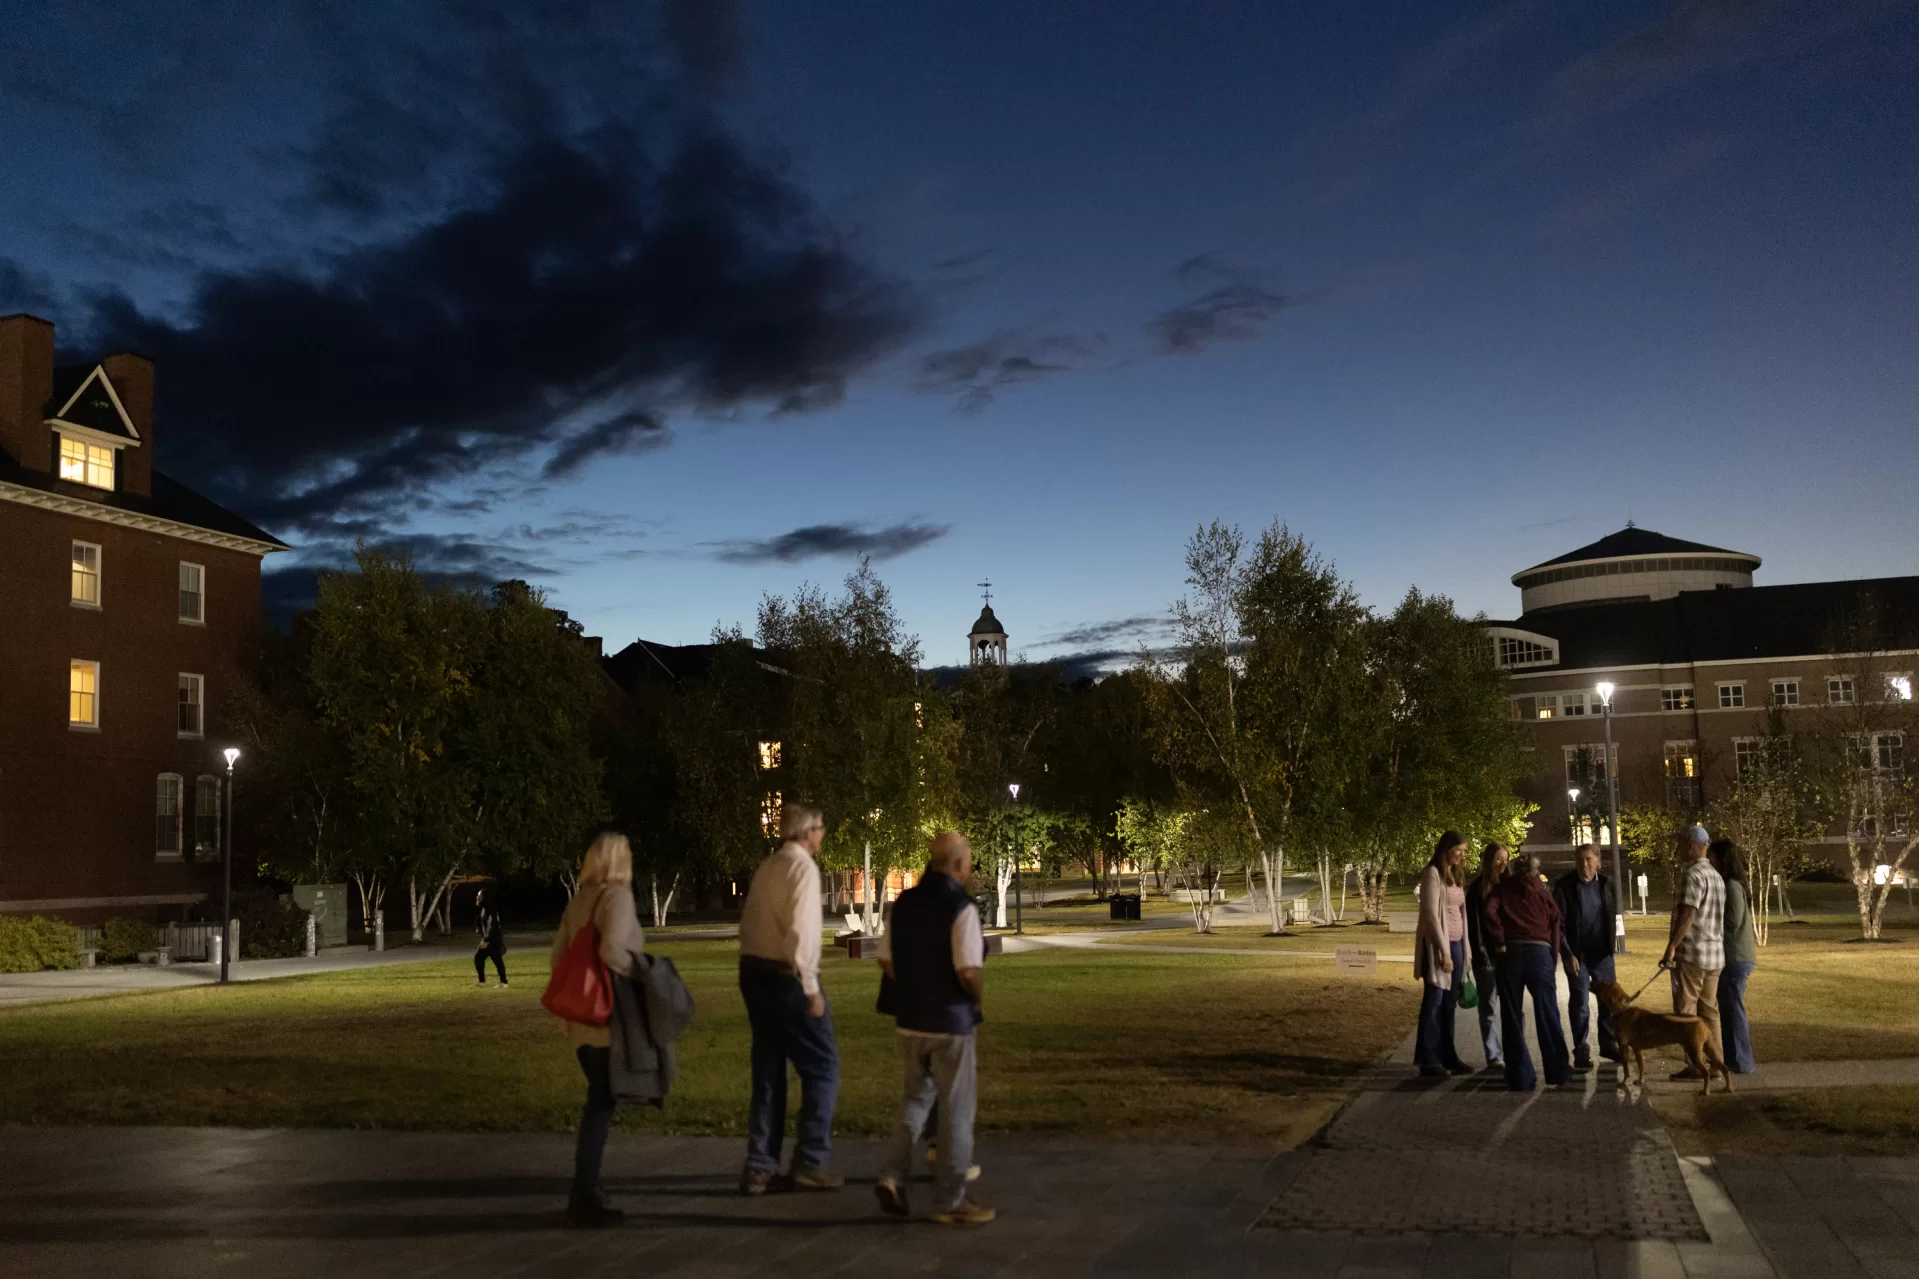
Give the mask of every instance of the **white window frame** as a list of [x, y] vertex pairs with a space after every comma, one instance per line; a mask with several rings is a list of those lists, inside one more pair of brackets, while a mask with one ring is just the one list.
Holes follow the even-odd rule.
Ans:
[[1555, 720], [1559, 718], [1559, 703], [1557, 694], [1539, 694], [1534, 697], [1534, 712], [1533, 719], [1538, 720]]
[[[73, 731], [100, 731], [103, 677], [101, 662], [86, 659], [69, 659], [69, 729]], [[72, 679], [73, 673], [81, 667], [89, 668], [92, 680], [91, 701], [91, 719], [82, 720], [73, 718], [73, 698], [82, 695], [75, 692]]]
[[[76, 433], [64, 431], [56, 431], [59, 451], [58, 474], [62, 480], [112, 492], [116, 487], [117, 458], [115, 449], [93, 442]], [[68, 458], [69, 443], [79, 450], [77, 461]], [[102, 455], [105, 459], [104, 467], [105, 483], [99, 481]]]
[[[1555, 665], [1559, 662], [1559, 642], [1551, 637], [1510, 627], [1488, 627], [1488, 635], [1493, 646], [1494, 664], [1500, 669], [1513, 670]], [[1528, 654], [1515, 660], [1507, 660], [1507, 653], [1517, 648]], [[1520, 646], [1531, 646], [1521, 650]]]
[[[103, 552], [100, 544], [75, 539], [71, 542], [70, 557], [70, 603], [72, 607], [94, 610], [101, 610], [103, 603]], [[90, 572], [93, 594], [93, 599], [86, 599], [74, 593], [79, 577], [79, 551], [91, 551], [92, 562]]]
[[[204, 564], [187, 561], [179, 561], [180, 576], [184, 578], [184, 570], [190, 568], [196, 571], [198, 588], [196, 593], [198, 602], [198, 615], [190, 617], [181, 611], [178, 619], [181, 624], [196, 625], [205, 625], [207, 597], [207, 574]], [[181, 604], [186, 593], [184, 585], [177, 582], [177, 601]]]
[[1801, 705], [1801, 681], [1795, 677], [1780, 677], [1769, 680], [1772, 704], [1783, 707], [1795, 707]]
[[1763, 759], [1767, 738], [1762, 736], [1741, 736], [1732, 738], [1734, 749], [1735, 777], [1744, 778], [1748, 772], [1748, 758], [1755, 761]]
[[182, 709], [191, 703], [194, 709], [195, 727], [189, 729], [176, 724], [177, 738], [195, 740], [204, 738], [205, 722], [205, 681], [203, 675], [181, 672], [178, 676], [178, 688], [182, 693], [191, 687], [194, 696], [190, 703], [180, 698], [175, 705]]
[[[1662, 769], [1668, 800], [1672, 798], [1676, 783], [1684, 783], [1687, 789], [1689, 802], [1696, 806], [1701, 799], [1702, 771], [1697, 739], [1670, 739], [1663, 742]], [[1672, 771], [1672, 761], [1682, 759], [1689, 761], [1690, 770], [1676, 777]]]
[[[218, 862], [222, 854], [221, 839], [221, 777], [203, 773], [195, 778], [194, 804], [193, 847], [194, 861]], [[202, 844], [200, 831], [211, 821], [212, 839], [210, 844]], [[213, 795], [210, 813], [203, 802], [209, 789]]]
[[1718, 709], [1746, 709], [1745, 681], [1723, 681], [1717, 683], [1718, 697]]
[[[1608, 764], [1608, 755], [1605, 742], [1577, 743], [1562, 747], [1564, 762], [1562, 772], [1566, 785], [1570, 786], [1572, 777], [1571, 769], [1578, 752], [1583, 749], [1589, 752], [1594, 761], [1600, 764], [1602, 772], [1596, 781], [1605, 782], [1612, 775], [1606, 771]], [[1610, 763], [1615, 770], [1620, 751], [1616, 742], [1610, 756]]]
[[[184, 779], [179, 773], [164, 772], [156, 776], [155, 803], [155, 861], [174, 862], [184, 860], [184, 816], [185, 802]], [[161, 823], [169, 815], [162, 810], [161, 799], [168, 786], [171, 782], [172, 806], [172, 846], [170, 850], [163, 846]]]
[[[1661, 688], [1661, 707], [1664, 712], [1684, 712], [1696, 709], [1696, 699], [1694, 686], [1666, 686]], [[1684, 705], [1676, 704], [1683, 699]]]
[[1585, 716], [1588, 712], [1587, 694], [1582, 691], [1560, 694], [1560, 718], [1573, 718]]
[[[1829, 675], [1826, 680], [1828, 705], [1855, 705], [1857, 697], [1856, 678], [1850, 675]], [[1835, 696], [1843, 690], [1843, 697]]]

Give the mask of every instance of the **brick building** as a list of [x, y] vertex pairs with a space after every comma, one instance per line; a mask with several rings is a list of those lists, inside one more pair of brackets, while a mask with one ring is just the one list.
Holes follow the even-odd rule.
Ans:
[[220, 837], [219, 709], [235, 678], [247, 671], [258, 649], [261, 560], [284, 543], [154, 470], [154, 365], [132, 353], [56, 367], [53, 325], [34, 316], [0, 317], [0, 583], [8, 606], [0, 617], [0, 912], [55, 914], [82, 923], [117, 914], [176, 919], [217, 884]]
[[[1754, 586], [1759, 556], [1675, 539], [1631, 526], [1513, 576], [1523, 600], [1518, 619], [1487, 623], [1497, 662], [1510, 672], [1514, 715], [1529, 727], [1539, 763], [1524, 796], [1541, 806], [1527, 847], [1548, 854], [1569, 852], [1576, 842], [1607, 835], [1601, 818], [1576, 820], [1567, 787], [1581, 780], [1602, 786], [1607, 767], [1616, 769], [1621, 803], [1659, 804], [1697, 812], [1736, 779], [1742, 755], [1756, 749], [1777, 706], [1789, 732], [1795, 717], [1882, 696], [1910, 698], [1913, 669], [1919, 666], [1919, 577]], [[1867, 662], [1886, 689], [1861, 688], [1863, 665], [1838, 639], [1844, 620], [1869, 610], [1895, 639]], [[1613, 756], [1608, 762], [1597, 684], [1612, 682]]]

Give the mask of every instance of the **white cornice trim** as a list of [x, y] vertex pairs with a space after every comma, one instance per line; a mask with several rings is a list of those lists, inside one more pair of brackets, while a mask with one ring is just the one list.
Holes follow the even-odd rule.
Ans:
[[140, 435], [119, 397], [110, 377], [106, 374], [103, 364], [96, 364], [88, 375], [54, 416], [58, 418], [74, 405], [87, 387], [96, 379], [100, 381], [116, 411], [133, 440], [137, 443], [140, 439]]
[[238, 535], [220, 532], [159, 517], [126, 510], [79, 498], [0, 481], [0, 499], [59, 513], [261, 556], [289, 548]]
[[60, 435], [88, 441], [111, 449], [136, 448], [141, 446], [137, 438], [130, 439], [117, 436], [55, 417], [46, 419], [44, 424]]

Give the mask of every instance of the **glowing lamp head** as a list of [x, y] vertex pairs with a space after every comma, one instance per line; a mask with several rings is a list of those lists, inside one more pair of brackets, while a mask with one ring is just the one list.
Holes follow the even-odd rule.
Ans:
[[241, 752], [238, 748], [228, 747], [222, 752], [229, 770], [233, 768], [240, 756]]
[[1568, 788], [1569, 800], [1576, 804], [1580, 791], [1578, 787]]
[[1014, 801], [1017, 801], [1021, 788], [1020, 783], [1012, 783], [1008, 785], [1009, 794]]
[[1611, 681], [1601, 681], [1596, 686], [1595, 690], [1600, 699], [1603, 706], [1609, 707], [1611, 698], [1616, 687]]

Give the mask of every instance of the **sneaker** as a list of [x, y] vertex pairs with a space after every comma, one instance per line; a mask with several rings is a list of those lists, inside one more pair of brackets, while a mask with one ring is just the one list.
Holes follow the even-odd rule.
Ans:
[[1580, 1071], [1588, 1071], [1592, 1069], [1593, 1060], [1589, 1052], [1582, 1051], [1576, 1054], [1573, 1069]]
[[939, 1224], [950, 1225], [980, 1225], [993, 1221], [996, 1217], [996, 1211], [974, 1201], [969, 1197], [964, 1197], [954, 1207], [931, 1213], [931, 1220]]
[[498, 988], [504, 989], [509, 986], [509, 982], [502, 978], [498, 983]]
[[1494, 1058], [1488, 1061], [1486, 1064], [1485, 1070], [1489, 1072], [1503, 1072], [1505, 1068], [1505, 1063], [1503, 1059]]
[[[970, 1183], [979, 1180], [982, 1174], [981, 1166], [977, 1164], [969, 1164], [965, 1173], [965, 1181]], [[935, 1169], [937, 1165], [937, 1146], [929, 1142], [926, 1151], [926, 1162], [929, 1169]]]
[[739, 1185], [740, 1192], [745, 1195], [754, 1196], [764, 1195], [772, 1189], [777, 1176], [769, 1170], [748, 1166], [742, 1170]]
[[787, 1187], [795, 1190], [818, 1191], [836, 1190], [845, 1184], [845, 1176], [823, 1168], [796, 1168], [785, 1180]]
[[580, 1202], [569, 1204], [566, 1215], [567, 1225], [572, 1228], [592, 1229], [616, 1226], [624, 1220], [625, 1212], [602, 1203]]
[[892, 1177], [882, 1177], [876, 1182], [875, 1189], [876, 1197], [883, 1212], [893, 1216], [904, 1217], [911, 1215], [906, 1193]]

